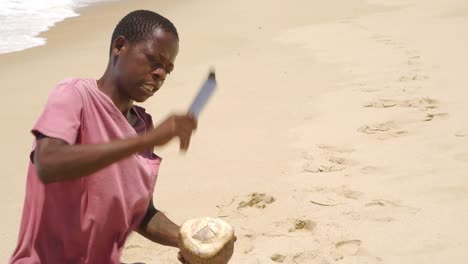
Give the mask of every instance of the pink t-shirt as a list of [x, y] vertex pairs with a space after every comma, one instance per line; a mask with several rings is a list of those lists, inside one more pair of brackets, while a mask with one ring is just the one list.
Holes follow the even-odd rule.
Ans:
[[[17, 246], [10, 261], [15, 264], [26, 263], [68, 264], [75, 263], [120, 263], [120, 255], [126, 239], [130, 233], [138, 227], [146, 212], [152, 196], [161, 159], [150, 150], [144, 153], [135, 154], [88, 176], [73, 180], [44, 185], [39, 179], [33, 163], [29, 163], [25, 200], [22, 219]], [[98, 89], [96, 81], [91, 79], [71, 79], [60, 82], [49, 96], [45, 109], [32, 130], [34, 134], [40, 134], [63, 140], [69, 144], [91, 144], [109, 142], [116, 139], [128, 138], [153, 127], [151, 116], [139, 107], [133, 107], [139, 119], [135, 127], [131, 126], [109, 97]]]

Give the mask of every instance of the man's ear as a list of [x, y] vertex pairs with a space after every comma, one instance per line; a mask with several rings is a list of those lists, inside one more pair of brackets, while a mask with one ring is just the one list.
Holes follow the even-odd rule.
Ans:
[[128, 42], [124, 36], [120, 35], [114, 41], [112, 45], [112, 51], [113, 55], [117, 56], [121, 55], [122, 52], [126, 50], [126, 46], [128, 45]]

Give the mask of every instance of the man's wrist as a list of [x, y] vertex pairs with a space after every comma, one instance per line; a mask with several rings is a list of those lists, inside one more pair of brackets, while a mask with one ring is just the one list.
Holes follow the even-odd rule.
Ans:
[[178, 225], [173, 232], [173, 236], [172, 236], [173, 238], [171, 242], [173, 247], [179, 248], [179, 244], [178, 243], [180, 234], [179, 230], [180, 232], [180, 228]]

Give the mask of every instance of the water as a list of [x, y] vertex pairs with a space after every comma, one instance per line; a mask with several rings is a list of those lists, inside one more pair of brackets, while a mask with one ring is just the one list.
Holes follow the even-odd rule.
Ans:
[[112, 0], [0, 0], [0, 54], [5, 53], [23, 50], [29, 48], [46, 44], [46, 39], [36, 37], [39, 33], [46, 31], [56, 23], [70, 17], [78, 16], [75, 10], [81, 7], [88, 6], [94, 3], [110, 1]]

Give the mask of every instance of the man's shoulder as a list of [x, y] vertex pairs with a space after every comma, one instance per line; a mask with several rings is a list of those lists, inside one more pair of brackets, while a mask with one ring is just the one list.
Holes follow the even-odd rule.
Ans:
[[53, 89], [49, 92], [48, 96], [48, 100], [55, 100], [74, 101], [80, 97], [83, 102], [83, 98], [90, 94], [93, 94], [94, 86], [96, 86], [96, 81], [92, 79], [76, 78], [66, 78], [68, 79], [63, 79], [58, 82]]
[[94, 86], [96, 82], [94, 79], [80, 78], [75, 77], [73, 78], [67, 78], [60, 80], [57, 84], [57, 86], [68, 87], [73, 87], [77, 88], [82, 87], [92, 87]]
[[78, 96], [82, 97], [88, 94], [92, 94], [95, 89], [95, 86], [97, 86], [95, 79], [75, 78], [67, 78], [59, 81], [52, 90], [49, 96], [55, 96], [59, 94], [67, 94], [71, 96]]

